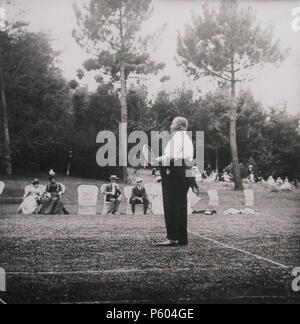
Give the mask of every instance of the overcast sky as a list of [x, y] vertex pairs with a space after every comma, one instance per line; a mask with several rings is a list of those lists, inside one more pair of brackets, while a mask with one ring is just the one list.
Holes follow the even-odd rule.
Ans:
[[[248, 84], [243, 84], [243, 88], [251, 88], [256, 98], [260, 100], [266, 105], [278, 104], [284, 101], [288, 104], [289, 111], [293, 113], [300, 112], [300, 32], [292, 32], [291, 23], [293, 19], [291, 13], [293, 8], [300, 7], [300, 0], [252, 1], [240, 1], [244, 5], [251, 5], [256, 10], [258, 18], [262, 25], [274, 24], [275, 37], [280, 39], [283, 48], [291, 47], [292, 51], [288, 59], [278, 68], [268, 67], [261, 72], [257, 79]], [[72, 31], [76, 25], [72, 4], [74, 1], [80, 5], [88, 0], [17, 0], [19, 9], [25, 8], [25, 20], [29, 21], [31, 30], [36, 31], [40, 30], [49, 32], [53, 39], [53, 48], [61, 52], [59, 64], [68, 80], [76, 78], [76, 71], [88, 56], [76, 43], [72, 37]], [[207, 78], [196, 83], [186, 78], [184, 72], [176, 66], [176, 49], [178, 30], [183, 31], [185, 23], [189, 21], [192, 12], [201, 12], [202, 0], [153, 0], [154, 12], [149, 21], [144, 24], [144, 33], [152, 34], [165, 23], [169, 24], [154, 56], [158, 60], [168, 64], [163, 74], [171, 77], [170, 81], [164, 84], [163, 88], [170, 89], [181, 87], [184, 83], [187, 88], [199, 88], [205, 93], [215, 85]], [[163, 86], [159, 83], [154, 79], [149, 81], [151, 91], [154, 96]], [[83, 83], [89, 84], [89, 90], [94, 90], [96, 85], [92, 76], [84, 78]]]

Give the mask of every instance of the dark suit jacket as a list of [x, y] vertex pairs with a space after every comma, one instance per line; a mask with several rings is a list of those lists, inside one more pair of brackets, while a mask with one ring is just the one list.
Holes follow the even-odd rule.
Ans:
[[134, 189], [133, 187], [131, 199], [138, 197], [139, 198], [147, 199], [148, 197], [146, 191], [146, 190], [143, 186], [140, 191], [138, 188], [139, 187], [135, 187]]
[[108, 195], [106, 197], [106, 201], [108, 202], [112, 199], [116, 199], [120, 197], [122, 194], [121, 190], [118, 187], [116, 190], [116, 194], [114, 196], [110, 194], [107, 194], [109, 192], [112, 192], [112, 185], [110, 184], [108, 184], [105, 189], [104, 193]]

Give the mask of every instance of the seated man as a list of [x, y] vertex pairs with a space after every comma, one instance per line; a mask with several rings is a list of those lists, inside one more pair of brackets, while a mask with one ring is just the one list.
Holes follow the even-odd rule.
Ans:
[[104, 191], [104, 193], [106, 196], [106, 202], [110, 202], [111, 204], [107, 214], [109, 215], [113, 214], [114, 215], [119, 215], [119, 209], [122, 199], [122, 193], [117, 183], [118, 177], [114, 175], [112, 175], [109, 180], [111, 181], [111, 183], [107, 185]]
[[133, 188], [132, 193], [131, 200], [130, 198], [130, 203], [132, 206], [132, 213], [135, 214], [135, 209], [137, 204], [144, 204], [144, 213], [146, 216], [149, 205], [149, 201], [145, 187], [143, 185], [143, 181], [140, 177], [138, 180], [137, 178], [137, 186]]

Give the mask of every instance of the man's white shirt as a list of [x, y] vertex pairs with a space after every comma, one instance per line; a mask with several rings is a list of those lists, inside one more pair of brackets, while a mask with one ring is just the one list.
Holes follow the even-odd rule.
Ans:
[[194, 158], [194, 148], [193, 143], [186, 131], [176, 131], [170, 141], [168, 143], [164, 151], [164, 155], [159, 159], [164, 165], [166, 165], [172, 160], [187, 160], [192, 162]]

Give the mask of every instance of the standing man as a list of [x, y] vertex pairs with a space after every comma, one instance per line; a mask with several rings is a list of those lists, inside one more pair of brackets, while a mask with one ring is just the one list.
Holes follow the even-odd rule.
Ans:
[[173, 135], [166, 147], [163, 156], [156, 159], [162, 165], [161, 170], [163, 196], [163, 200], [167, 233], [167, 241], [158, 244], [158, 246], [166, 247], [175, 246], [183, 246], [188, 245], [187, 218], [187, 194], [191, 185], [195, 186], [196, 182], [186, 176], [187, 162], [192, 162], [194, 157], [194, 148], [192, 140], [187, 134], [188, 122], [184, 117], [176, 117], [172, 123], [171, 128]]
[[143, 204], [144, 206], [144, 216], [145, 214], [146, 216], [149, 205], [149, 201], [145, 187], [143, 185], [143, 180], [140, 178], [138, 178], [137, 181], [137, 186], [133, 188], [132, 193], [132, 195], [130, 201], [132, 208], [132, 213], [135, 214], [136, 205], [139, 204]]

